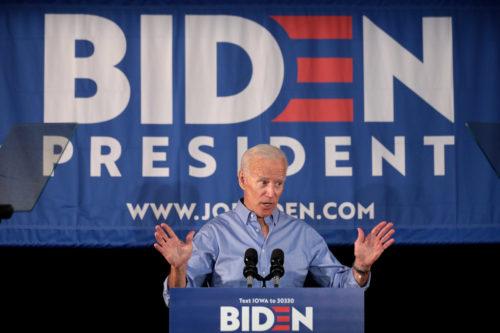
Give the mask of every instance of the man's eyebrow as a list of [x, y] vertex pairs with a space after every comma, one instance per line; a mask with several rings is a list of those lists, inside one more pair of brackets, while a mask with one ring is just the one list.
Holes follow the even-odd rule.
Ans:
[[[267, 176], [262, 176], [258, 175], [257, 178], [259, 180], [269, 180], [272, 178]], [[277, 179], [275, 180], [283, 183], [286, 178], [279, 178]]]

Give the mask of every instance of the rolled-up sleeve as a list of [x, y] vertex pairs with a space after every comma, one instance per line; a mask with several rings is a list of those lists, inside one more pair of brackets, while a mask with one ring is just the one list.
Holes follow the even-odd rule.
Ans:
[[311, 244], [311, 250], [312, 258], [309, 270], [315, 281], [323, 287], [340, 288], [357, 288], [366, 289], [369, 285], [371, 278], [371, 274], [366, 285], [362, 287], [358, 284], [354, 276], [352, 268], [341, 264], [331, 252], [323, 238], [318, 234], [314, 239], [314, 245]]

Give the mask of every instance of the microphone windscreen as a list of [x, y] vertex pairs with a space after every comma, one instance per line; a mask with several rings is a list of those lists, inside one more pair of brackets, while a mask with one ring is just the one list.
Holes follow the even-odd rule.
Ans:
[[258, 255], [256, 250], [252, 248], [250, 248], [246, 250], [244, 259], [245, 263], [245, 265], [249, 265], [256, 266], [258, 261]]
[[271, 255], [271, 265], [277, 265], [282, 266], [284, 263], [284, 252], [280, 249], [279, 248], [274, 250], [273, 251]]

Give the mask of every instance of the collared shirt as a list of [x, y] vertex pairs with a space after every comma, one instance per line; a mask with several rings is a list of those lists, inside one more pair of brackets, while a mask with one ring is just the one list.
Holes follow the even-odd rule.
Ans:
[[[282, 249], [285, 255], [284, 260], [284, 273], [279, 282], [279, 287], [303, 287], [307, 274], [310, 273], [315, 281], [321, 286], [339, 288], [360, 288], [350, 268], [343, 265], [333, 256], [321, 235], [313, 228], [303, 221], [290, 216], [277, 209], [269, 216], [264, 219], [269, 228], [269, 233], [265, 239], [256, 215], [245, 207], [240, 200], [236, 207], [232, 210], [216, 217], [204, 225], [193, 238], [193, 251], [187, 267], [187, 287], [200, 287], [206, 282], [209, 286], [218, 287], [247, 287], [247, 280], [243, 275], [245, 251], [249, 248], [257, 249], [258, 256], [257, 272], [263, 277], [269, 274], [271, 253], [276, 248]], [[168, 277], [164, 284], [164, 298], [167, 305], [169, 304]], [[253, 287], [262, 287], [262, 282], [254, 280]], [[268, 285], [273, 285], [269, 280]]]

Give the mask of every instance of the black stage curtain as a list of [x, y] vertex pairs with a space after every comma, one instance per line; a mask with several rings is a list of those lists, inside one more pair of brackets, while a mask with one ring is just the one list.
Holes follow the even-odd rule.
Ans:
[[[162, 300], [162, 283], [170, 269], [159, 253], [152, 248], [128, 248], [124, 249], [0, 247], [1, 274], [0, 279], [0, 331], [6, 332], [29, 328], [46, 329], [53, 331], [72, 331], [87, 328], [131, 331], [135, 326], [141, 333], [153, 328], [168, 333], [168, 310]], [[468, 326], [476, 332], [496, 327], [499, 290], [497, 267], [499, 263], [496, 258], [500, 251], [500, 244], [471, 245], [393, 246], [387, 250], [373, 268], [371, 285], [365, 295], [365, 332], [450, 332], [454, 330], [466, 331]], [[330, 247], [336, 257], [344, 264], [349, 265], [353, 262], [353, 246]], [[3, 329], [16, 326], [17, 330]]]

